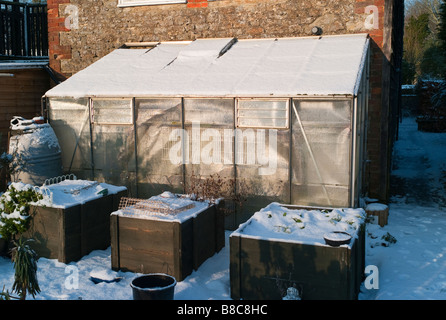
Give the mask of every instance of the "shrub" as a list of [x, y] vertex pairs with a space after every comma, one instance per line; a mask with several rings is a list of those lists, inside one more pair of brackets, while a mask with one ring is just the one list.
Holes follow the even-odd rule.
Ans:
[[431, 99], [432, 103], [432, 106], [435, 111], [436, 115], [440, 116], [441, 117], [446, 117], [446, 79], [440, 86], [437, 92], [433, 95]]
[[25, 187], [16, 188], [17, 184], [11, 184], [5, 193], [0, 198], [0, 236], [4, 239], [8, 241], [15, 238], [16, 235], [27, 231], [30, 223], [30, 215], [31, 203], [36, 202], [43, 198], [41, 194], [37, 192], [29, 185], [25, 185]]
[[240, 181], [239, 185], [239, 189], [236, 193], [236, 180], [231, 178], [223, 178], [218, 174], [211, 175], [205, 178], [196, 175], [192, 172], [190, 179], [190, 183], [187, 187], [186, 193], [194, 196], [196, 201], [207, 201], [210, 205], [215, 203], [221, 199], [231, 202], [233, 206], [219, 208], [226, 214], [229, 214], [234, 212], [242, 207], [244, 202], [247, 200], [244, 192], [246, 187], [243, 181]]
[[28, 293], [35, 297], [36, 294], [40, 293], [40, 289], [37, 277], [37, 255], [35, 251], [29, 247], [28, 243], [32, 239], [25, 240], [21, 237], [18, 242], [14, 242], [15, 246], [12, 251], [12, 256], [14, 264], [15, 274], [14, 278], [13, 291], [19, 294], [19, 299], [25, 300]]

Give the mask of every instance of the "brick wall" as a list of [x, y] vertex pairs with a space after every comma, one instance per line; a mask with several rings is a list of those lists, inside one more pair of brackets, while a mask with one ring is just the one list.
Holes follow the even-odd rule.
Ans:
[[48, 17], [48, 33], [49, 55], [49, 66], [56, 74], [62, 81], [67, 75], [62, 75], [61, 62], [63, 60], [67, 60], [72, 58], [71, 55], [72, 50], [71, 45], [61, 45], [60, 38], [61, 33], [70, 31], [65, 27], [66, 17], [59, 15], [60, 10], [59, 7], [62, 4], [69, 4], [71, 0], [51, 0], [47, 1]]
[[[387, 164], [382, 157], [382, 150], [387, 147], [382, 145], [382, 112], [384, 107], [382, 93], [383, 87], [383, 67], [386, 62], [384, 54], [382, 50], [384, 45], [384, 36], [385, 0], [357, 0], [355, 4], [355, 12], [359, 14], [364, 12], [368, 6], [374, 6], [378, 9], [377, 13], [379, 17], [378, 24], [378, 29], [372, 29], [367, 31], [372, 39], [371, 47], [372, 47], [370, 74], [369, 85], [370, 83], [371, 99], [369, 100], [368, 129], [367, 147], [369, 163], [365, 174], [368, 181], [370, 196], [384, 201], [388, 200], [389, 171], [387, 168]], [[386, 172], [384, 177], [382, 175]]]
[[[388, 161], [382, 157], [382, 150], [386, 148], [388, 125], [383, 113], [390, 107], [383, 102], [383, 69], [387, 62], [382, 50], [386, 44], [386, 36], [384, 32], [385, 15], [386, 7], [394, 1], [386, 0], [317, 0], [313, 1], [293, 0], [190, 0], [184, 4], [179, 4], [127, 7], [117, 7], [118, 0], [98, 0], [93, 2], [88, 0], [48, 0], [49, 44], [50, 66], [61, 78], [68, 77], [127, 42], [183, 40], [193, 40], [199, 38], [232, 37], [243, 38], [262, 38], [298, 36], [310, 36], [312, 27], [317, 26], [322, 27], [324, 35], [366, 32], [370, 34], [372, 40], [372, 60], [370, 84], [372, 94], [369, 105], [369, 138], [368, 145], [370, 164], [369, 170], [370, 196], [387, 200], [388, 176]], [[374, 27], [366, 27], [365, 22], [372, 13], [378, 18]]]

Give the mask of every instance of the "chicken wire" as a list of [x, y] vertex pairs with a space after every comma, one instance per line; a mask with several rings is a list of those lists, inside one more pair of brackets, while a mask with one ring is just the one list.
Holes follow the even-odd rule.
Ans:
[[136, 198], [122, 197], [119, 204], [118, 209], [125, 215], [137, 215], [141, 216], [160, 215], [176, 215], [184, 211], [194, 208], [195, 204], [191, 202], [186, 202], [182, 204], [177, 203], [174, 207], [174, 201], [176, 200], [170, 199], [161, 200], [151, 199], [140, 199]]

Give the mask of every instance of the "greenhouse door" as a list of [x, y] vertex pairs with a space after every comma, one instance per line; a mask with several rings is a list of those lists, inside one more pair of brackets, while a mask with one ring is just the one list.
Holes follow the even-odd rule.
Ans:
[[292, 140], [291, 163], [291, 203], [296, 205], [311, 206], [344, 207], [350, 207], [351, 159], [352, 133], [352, 100], [299, 100], [295, 99], [292, 103]]

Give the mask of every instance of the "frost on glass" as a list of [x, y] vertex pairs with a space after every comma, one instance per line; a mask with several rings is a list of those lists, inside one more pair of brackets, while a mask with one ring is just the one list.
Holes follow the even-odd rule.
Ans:
[[92, 173], [93, 164], [91, 156], [90, 121], [89, 98], [83, 98], [75, 99], [73, 98], [49, 98], [49, 121], [55, 132], [61, 147], [62, 160], [64, 172], [69, 173], [73, 173], [80, 178], [88, 179], [93, 178]]
[[191, 183], [191, 177], [202, 178], [207, 178], [211, 176], [218, 177], [226, 180], [234, 178], [234, 99], [191, 99], [184, 99], [184, 125], [186, 137], [184, 147], [185, 179], [188, 189]]
[[240, 190], [247, 196], [248, 200], [244, 207], [241, 219], [243, 221], [260, 208], [274, 201], [279, 202], [288, 203], [290, 198], [289, 177], [290, 133], [290, 129], [265, 129], [239, 128], [237, 132], [236, 145], [236, 165], [237, 189]]
[[237, 126], [242, 127], [276, 128], [288, 128], [288, 100], [269, 100], [241, 99], [238, 101], [237, 112]]
[[137, 176], [138, 197], [144, 198], [159, 194], [164, 191], [183, 192], [183, 180], [182, 161], [177, 161], [182, 159], [181, 149], [182, 109], [180, 97], [172, 99], [136, 99], [135, 104], [136, 120]]
[[122, 185], [126, 186], [130, 195], [135, 197], [136, 193], [136, 172], [134, 134], [134, 127], [125, 125], [106, 125], [94, 123], [92, 128], [94, 171], [95, 180], [102, 182], [106, 182], [115, 185]]
[[133, 124], [132, 99], [98, 99], [94, 98], [93, 101], [93, 106], [94, 110], [93, 117], [95, 123], [102, 124]]
[[311, 100], [309, 101], [293, 101], [292, 124], [293, 129], [292, 140], [292, 174], [291, 178], [292, 190], [292, 203], [301, 205], [334, 206], [349, 206], [349, 197], [351, 161], [351, 141], [352, 137], [351, 118], [351, 101], [323, 101]]

